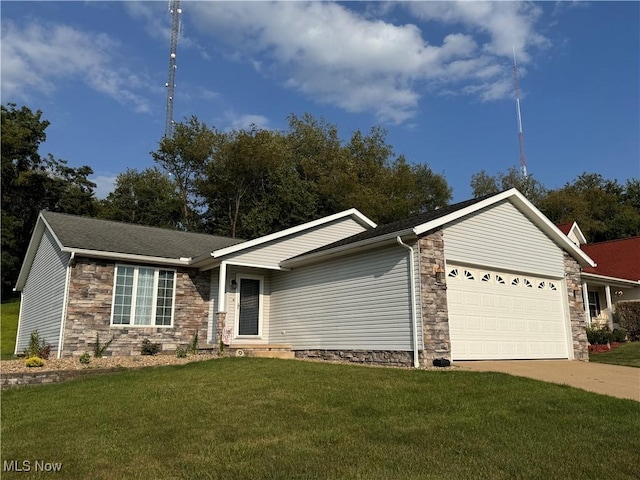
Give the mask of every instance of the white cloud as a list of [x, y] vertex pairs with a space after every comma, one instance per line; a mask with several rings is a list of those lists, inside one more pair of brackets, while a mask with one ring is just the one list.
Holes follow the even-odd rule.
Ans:
[[2, 98], [27, 99], [33, 90], [50, 96], [55, 92], [62, 79], [79, 78], [91, 88], [106, 95], [138, 112], [148, 112], [150, 108], [148, 100], [137, 91], [145, 90], [148, 83], [138, 74], [133, 73], [125, 67], [116, 67], [117, 62], [112, 52], [121, 46], [107, 35], [82, 31], [66, 25], [56, 24], [33, 23], [22, 25], [9, 21], [2, 21]]
[[[350, 112], [372, 112], [382, 122], [399, 123], [407, 121], [416, 114], [425, 84], [432, 89], [476, 96], [486, 101], [505, 94], [505, 79], [510, 73], [509, 62], [504, 59], [511, 56], [512, 45], [516, 46], [523, 63], [528, 60], [528, 47], [545, 45], [546, 39], [535, 32], [534, 25], [540, 14], [538, 7], [514, 2], [481, 3], [477, 2], [463, 2], [459, 3], [411, 2], [405, 8], [422, 21], [433, 21], [457, 27], [458, 31], [451, 30], [438, 44], [431, 44], [424, 39], [422, 30], [413, 24], [397, 25], [371, 16], [376, 12], [370, 9], [362, 15], [341, 4], [322, 2], [195, 2], [189, 4], [189, 19], [199, 31], [212, 37], [217, 48], [226, 46], [227, 54], [253, 65], [256, 71], [280, 80], [283, 85], [301, 92], [319, 102], [332, 104]], [[389, 5], [381, 5], [379, 12], [389, 12]]]
[[269, 129], [269, 119], [263, 115], [255, 114], [237, 114], [232, 111], [227, 111], [223, 122], [229, 125], [229, 130], [249, 130], [254, 126], [260, 129]]
[[115, 183], [118, 175], [102, 174], [90, 175], [88, 178], [96, 184], [95, 194], [98, 199], [103, 199], [107, 197], [109, 193], [113, 192], [115, 188]]
[[543, 47], [548, 44], [548, 40], [535, 31], [535, 24], [543, 12], [540, 7], [528, 2], [518, 2], [504, 1], [492, 2], [470, 1], [449, 1], [445, 2], [409, 2], [405, 4], [409, 11], [420, 19], [435, 21], [451, 25], [460, 24], [476, 32], [482, 32], [490, 36], [490, 41], [483, 45], [483, 50], [488, 54], [511, 58], [514, 46], [521, 61], [529, 61], [529, 46]]

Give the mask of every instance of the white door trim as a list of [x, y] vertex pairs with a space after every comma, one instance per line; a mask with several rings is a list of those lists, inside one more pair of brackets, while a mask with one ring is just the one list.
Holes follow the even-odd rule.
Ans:
[[[235, 302], [236, 308], [234, 324], [234, 333], [235, 331], [234, 339], [242, 340], [251, 339], [262, 339], [263, 316], [264, 308], [264, 276], [244, 273], [237, 273], [236, 278], [237, 286], [235, 296]], [[258, 335], [240, 335], [239, 332], [240, 308], [241, 304], [240, 300], [241, 284], [242, 279], [255, 280], [259, 280], [259, 294], [258, 317]]]

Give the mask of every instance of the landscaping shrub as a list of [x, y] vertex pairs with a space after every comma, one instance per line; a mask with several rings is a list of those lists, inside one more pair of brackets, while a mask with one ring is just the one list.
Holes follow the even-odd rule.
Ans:
[[106, 350], [110, 345], [114, 338], [112, 335], [111, 339], [106, 342], [102, 345], [100, 343], [99, 336], [99, 332], [96, 332], [96, 341], [94, 345], [94, 349], [93, 353], [95, 358], [101, 358]]
[[187, 350], [184, 348], [179, 348], [181, 347], [177, 348], [176, 353], [177, 358], [186, 358], [187, 356]]
[[142, 355], [151, 355], [151, 356], [155, 355], [159, 352], [160, 348], [160, 344], [158, 343], [153, 343], [148, 339], [144, 339], [142, 343], [141, 352]]
[[607, 325], [601, 327], [595, 326], [589, 327], [588, 326], [586, 330], [588, 341], [591, 345], [606, 345], [612, 341], [612, 332]]
[[196, 330], [189, 345], [188, 350], [189, 348], [189, 353], [193, 354], [197, 354], [199, 350], [198, 345], [198, 331]]
[[629, 301], [627, 302], [618, 302], [616, 305], [616, 315], [620, 326], [626, 330], [629, 340], [640, 340], [640, 301]]
[[90, 357], [89, 353], [85, 351], [79, 358], [79, 362], [86, 365], [87, 364], [89, 364], [91, 360]]
[[37, 367], [42, 367], [44, 364], [44, 360], [41, 358], [37, 356], [32, 356], [25, 361], [25, 365], [30, 368]]
[[625, 330], [621, 328], [616, 328], [612, 331], [611, 335], [613, 343], [614, 342], [622, 343], [626, 341], [627, 334], [626, 330]]
[[36, 357], [43, 359], [48, 359], [50, 354], [51, 348], [51, 344], [45, 343], [44, 339], [40, 337], [38, 330], [31, 331], [28, 347], [25, 349], [24, 353], [27, 358]]

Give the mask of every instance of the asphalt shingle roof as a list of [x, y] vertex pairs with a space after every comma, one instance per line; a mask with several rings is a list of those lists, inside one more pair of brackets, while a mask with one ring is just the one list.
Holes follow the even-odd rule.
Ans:
[[636, 281], [640, 280], [640, 236], [603, 242], [582, 245], [582, 250], [594, 260], [598, 265], [594, 268], [590, 267], [584, 268], [583, 272]]
[[173, 259], [186, 258], [192, 258], [243, 242], [244, 240], [218, 236], [180, 231], [105, 220], [87, 217], [43, 211], [42, 214], [63, 246], [70, 248], [139, 255]]

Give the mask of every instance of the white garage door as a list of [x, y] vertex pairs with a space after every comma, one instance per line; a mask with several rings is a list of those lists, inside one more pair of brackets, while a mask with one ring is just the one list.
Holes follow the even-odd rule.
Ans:
[[567, 332], [562, 299], [561, 281], [528, 275], [510, 274], [461, 266], [449, 265], [447, 269], [447, 292], [452, 360], [522, 359], [568, 358]]

